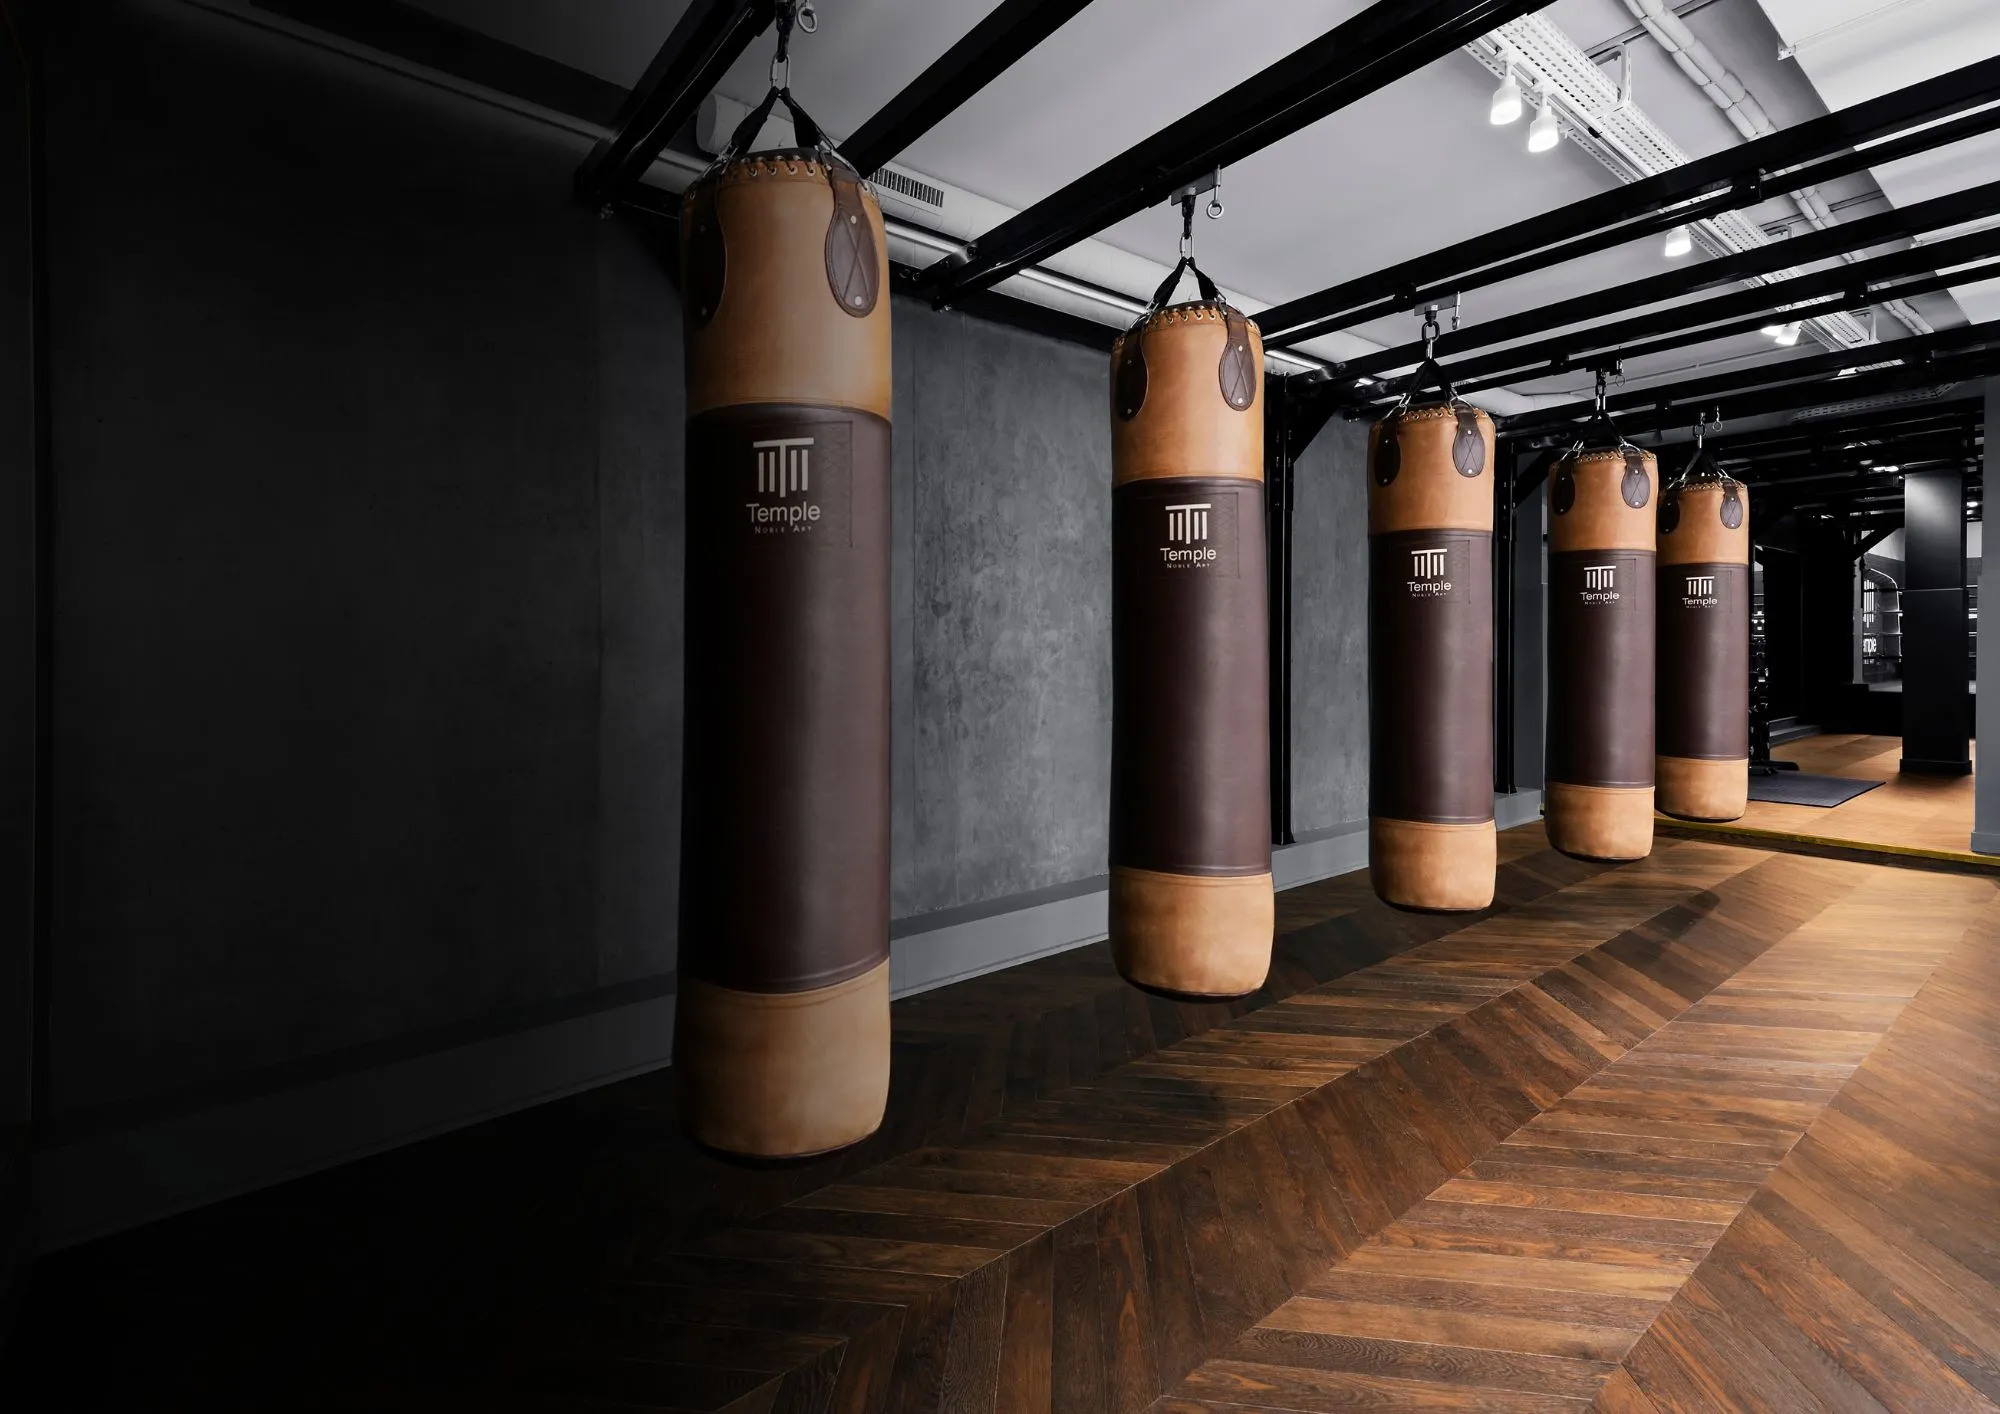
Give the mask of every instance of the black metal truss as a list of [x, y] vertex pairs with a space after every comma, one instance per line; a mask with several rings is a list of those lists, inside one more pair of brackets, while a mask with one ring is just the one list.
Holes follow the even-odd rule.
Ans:
[[939, 303], [953, 302], [971, 290], [986, 288], [1031, 263], [1164, 199], [1208, 172], [1237, 161], [1456, 50], [1499, 25], [1544, 7], [1549, 0], [1378, 0], [1366, 10], [981, 236], [965, 261], [941, 261], [926, 273], [926, 287]]
[[[1267, 309], [1258, 316], [1268, 347], [1292, 345], [1338, 328], [1449, 298], [1453, 293], [1541, 269], [1717, 212], [1755, 205], [1768, 197], [1958, 141], [2000, 127], [2000, 109], [1957, 115], [2000, 98], [2000, 58], [1989, 59], [1620, 188]], [[1866, 151], [1848, 151], [1865, 141], [1877, 144]]]
[[702, 100], [745, 49], [776, 17], [779, 0], [693, 0], [620, 110], [611, 134], [596, 145], [577, 172], [575, 186], [579, 199], [590, 205], [604, 205], [634, 186], [678, 130], [693, 116]]

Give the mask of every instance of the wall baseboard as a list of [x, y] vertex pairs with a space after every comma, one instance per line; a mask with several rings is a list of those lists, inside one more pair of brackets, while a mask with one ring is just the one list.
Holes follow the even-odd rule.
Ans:
[[[33, 1172], [39, 1251], [52, 1251], [665, 1066], [671, 1058], [674, 998], [666, 993], [563, 1019], [49, 1147], [37, 1154]], [[1023, 897], [1023, 906], [992, 905], [910, 920], [892, 943], [891, 994], [907, 996], [1101, 940], [1107, 935], [1108, 883], [1101, 879]], [[1273, 851], [1275, 885], [1283, 890], [1366, 867], [1367, 822], [1358, 820]], [[1496, 819], [1502, 829], [1537, 818], [1539, 791], [1496, 798]]]

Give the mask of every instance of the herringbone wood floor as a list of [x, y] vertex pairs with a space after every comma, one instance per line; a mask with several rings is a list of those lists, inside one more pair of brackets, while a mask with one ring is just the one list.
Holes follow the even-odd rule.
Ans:
[[1123, 987], [1098, 946], [898, 1003], [896, 1090], [886, 1131], [858, 1152], [799, 1169], [742, 1172], [692, 1154], [673, 1136], [666, 1078], [646, 1077], [66, 1254], [43, 1266], [8, 1371], [20, 1390], [59, 1381], [70, 1409], [122, 1394], [134, 1407], [1019, 1411], [1419, 1409], [1986, 1408], [2000, 1331], [1996, 1100], [2000, 919], [1992, 882], [1664, 839], [1650, 860], [1612, 870], [1559, 858], [1534, 828], [1504, 835], [1501, 899], [1477, 919], [1394, 914], [1355, 875], [1281, 896], [1279, 957], [1266, 990], [1232, 1006], [1177, 1006]]

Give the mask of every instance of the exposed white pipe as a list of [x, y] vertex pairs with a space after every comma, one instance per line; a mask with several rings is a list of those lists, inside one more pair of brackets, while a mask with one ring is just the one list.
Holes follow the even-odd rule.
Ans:
[[[1624, 0], [1627, 8], [1688, 78], [1705, 92], [1747, 141], [1775, 132], [1776, 124], [1744, 83], [1687, 25], [1664, 0]], [[1806, 186], [1791, 194], [1791, 201], [1807, 224], [1824, 230], [1839, 223], [1816, 187]], [[1884, 306], [1914, 334], [1933, 333], [1933, 327], [1906, 301], [1891, 299]], [[1860, 255], [1850, 251], [1841, 258], [1852, 264]]]

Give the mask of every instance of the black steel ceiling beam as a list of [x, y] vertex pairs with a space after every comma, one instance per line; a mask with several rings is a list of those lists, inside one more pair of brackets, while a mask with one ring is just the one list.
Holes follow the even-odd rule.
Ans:
[[[1522, 349], [1536, 357], [1513, 366], [1513, 371], [1455, 380], [1454, 387], [1463, 394], [1560, 374], [1615, 358], [1621, 363], [1739, 335], [1758, 332], [1772, 322], [1770, 311], [1765, 311], [1731, 323], [1695, 329], [1635, 343], [1622, 338], [1623, 326], [1603, 326], [1607, 341], [1593, 350], [1582, 349], [1566, 336]], [[1884, 286], [1861, 294], [1843, 294], [1783, 311], [1787, 320], [1803, 320], [1866, 309], [1890, 300], [1906, 299], [1988, 279], [2000, 279], [2000, 261], [1943, 275], [1932, 275]]]
[[[1643, 408], [1668, 409], [1674, 405], [1708, 403], [1726, 395], [1764, 386], [1790, 384], [1805, 380], [1823, 381], [1871, 364], [1899, 362], [1905, 365], [1925, 365], [1942, 357], [2000, 346], [2000, 321], [1989, 321], [1895, 341], [1762, 364], [1674, 384], [1616, 393], [1606, 397], [1606, 410], [1616, 415]], [[1532, 417], [1571, 421], [1588, 418], [1596, 408], [1594, 398], [1536, 411]]]
[[854, 132], [842, 146], [842, 151], [865, 178], [902, 152], [1085, 8], [1091, 0], [1001, 0], [975, 27]]
[[979, 238], [966, 261], [941, 261], [927, 272], [926, 285], [940, 303], [1001, 281], [1024, 266], [1086, 238], [1155, 203], [1207, 173], [1240, 160], [1460, 48], [1499, 25], [1544, 7], [1550, 0], [1379, 0], [1368, 9], [1076, 180]]
[[[1554, 303], [1439, 335], [1434, 349], [1439, 358], [1459, 350], [1483, 348], [1706, 291], [1725, 284], [1845, 254], [1990, 215], [2000, 204], [2000, 180], [1905, 207], [1698, 264], [1692, 267]], [[1426, 353], [1422, 341], [1383, 350], [1339, 365], [1335, 373], [1349, 378], [1418, 365]], [[1855, 264], [1826, 274], [1849, 277], [1864, 267]], [[1926, 271], [1942, 268], [1950, 262], [1940, 258], [1918, 266]], [[1793, 279], [1745, 293], [1757, 293], [1799, 284]], [[1856, 283], [1835, 279], [1829, 294]]]
[[576, 174], [575, 187], [579, 199], [590, 205], [603, 205], [636, 183], [731, 65], [774, 20], [779, 0], [693, 0], [620, 110], [610, 135], [597, 143]]
[[[1985, 112], [1917, 132], [1904, 131], [2000, 99], [2000, 58], [1986, 60], [1671, 170], [1262, 311], [1258, 317], [1269, 347], [1277, 347], [1430, 301], [1451, 292], [1538, 269], [1718, 211], [1752, 205], [1772, 195], [1990, 131], [2000, 118]], [[1858, 153], [1846, 149], [1887, 137], [1892, 140]], [[1786, 173], [1786, 169], [1827, 157], [1819, 167]], [[1670, 213], [1668, 209], [1699, 200], [1702, 206]], [[1547, 257], [1524, 258], [1554, 247]], [[1512, 261], [1503, 273], [1490, 269]]]
[[[1987, 348], [1858, 375], [1831, 386], [1822, 379], [1747, 392], [1728, 398], [1701, 401], [1702, 409], [1717, 411], [1724, 423], [1827, 404], [1856, 402], [1883, 395], [1982, 379], [2000, 372], [2000, 348]], [[1685, 401], [1674, 388], [1660, 388], [1656, 405], [1624, 413], [1619, 419], [1622, 431], [1630, 432], [1682, 425], [1697, 406]], [[1589, 404], [1532, 412], [1504, 420], [1513, 437], [1559, 436], [1573, 432], [1577, 425], [1574, 407], [1583, 406], [1588, 416]]]
[[[1456, 361], [1447, 370], [1461, 394], [1593, 366], [1614, 358], [1623, 361], [1757, 330], [1775, 321], [1803, 320], [2000, 276], [2000, 264], [1972, 265], [2000, 256], [2000, 231], [1984, 231], [1838, 268], [1566, 333], [1547, 341]], [[1329, 398], [1356, 408], [1394, 398], [1396, 390], [1383, 384], [1360, 390], [1338, 377], [1321, 385]], [[1945, 275], [1926, 273], [1936, 266], [1964, 266]]]
[[[1758, 190], [1733, 189], [1611, 228], [1603, 228], [1569, 242], [1480, 271], [1310, 324], [1285, 335], [1282, 342], [1292, 347], [1323, 334], [1424, 305], [1451, 301], [1465, 290], [1499, 283], [1717, 214], [1753, 205], [1772, 195], [1826, 183], [1870, 167], [2000, 129], [2000, 103], [1950, 121], [1788, 173]], [[1260, 326], [1269, 311], [1259, 314]]]

